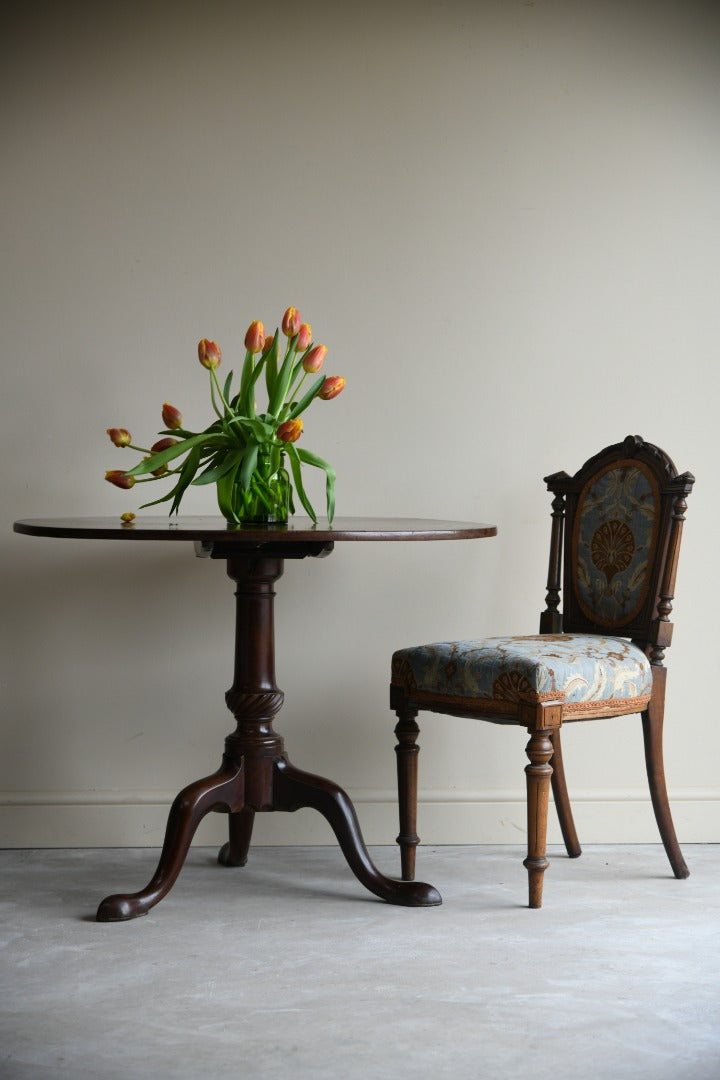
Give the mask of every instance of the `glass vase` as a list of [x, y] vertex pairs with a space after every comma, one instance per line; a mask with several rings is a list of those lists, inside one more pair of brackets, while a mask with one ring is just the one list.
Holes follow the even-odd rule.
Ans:
[[[232, 514], [232, 523], [279, 524], [287, 522], [290, 502], [290, 478], [284, 467], [284, 455], [280, 452], [275, 453], [260, 453], [248, 487], [244, 490], [237, 481], [230, 491], [230, 507]], [[226, 508], [220, 501], [221, 510], [227, 518]]]

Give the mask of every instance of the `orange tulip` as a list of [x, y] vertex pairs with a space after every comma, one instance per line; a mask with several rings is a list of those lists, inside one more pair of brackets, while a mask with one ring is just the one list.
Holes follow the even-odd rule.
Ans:
[[280, 424], [277, 430], [277, 436], [282, 442], [293, 443], [299, 438], [303, 430], [303, 422], [300, 418], [295, 418]]
[[255, 319], [250, 325], [246, 333], [245, 340], [245, 346], [248, 351], [254, 354], [262, 351], [264, 346], [265, 340], [264, 327], [261, 321]]
[[131, 434], [127, 429], [119, 428], [106, 429], [106, 432], [110, 438], [111, 442], [118, 447], [123, 447], [128, 446], [131, 442]]
[[317, 345], [303, 358], [302, 365], [305, 371], [309, 373], [317, 373], [322, 368], [327, 351], [327, 348], [323, 345]]
[[264, 344], [262, 350], [263, 357], [269, 352], [272, 347], [274, 340], [274, 335], [270, 335], [265, 338]]
[[342, 391], [346, 384], [346, 379], [343, 377], [334, 376], [326, 378], [318, 396], [324, 400], [329, 400], [335, 397]]
[[298, 310], [293, 307], [288, 307], [283, 317], [282, 324], [283, 333], [288, 337], [294, 337], [299, 331], [300, 325], [300, 315]]
[[178, 429], [182, 427], [183, 419], [181, 412], [169, 403], [164, 403], [162, 407], [162, 419], [166, 428], [173, 430]]
[[128, 490], [134, 486], [135, 482], [135, 478], [127, 475], [121, 470], [111, 470], [106, 472], [105, 477], [106, 481], [122, 489]]
[[311, 343], [312, 339], [312, 330], [310, 324], [306, 323], [302, 323], [299, 328], [298, 333], [298, 339], [296, 345], [296, 352], [300, 353], [305, 351]]
[[220, 347], [214, 342], [208, 339], [202, 339], [198, 345], [198, 355], [201, 365], [208, 369], [212, 369], [217, 368], [221, 361], [222, 355]]

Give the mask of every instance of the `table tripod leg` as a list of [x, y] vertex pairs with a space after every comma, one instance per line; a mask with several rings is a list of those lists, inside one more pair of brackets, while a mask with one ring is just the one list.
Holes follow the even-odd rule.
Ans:
[[243, 766], [226, 761], [215, 774], [192, 783], [180, 792], [174, 801], [169, 814], [164, 844], [156, 871], [146, 888], [137, 893], [112, 895], [102, 901], [97, 912], [97, 921], [103, 922], [128, 920], [143, 915], [166, 895], [174, 883], [185, 860], [190, 843], [202, 818], [213, 809], [224, 808], [233, 813], [242, 807], [244, 792]]
[[245, 808], [229, 815], [229, 840], [221, 849], [218, 855], [218, 862], [225, 866], [246, 866], [254, 823], [255, 811]]
[[275, 810], [294, 811], [303, 807], [310, 807], [319, 811], [330, 824], [351, 870], [362, 884], [375, 895], [389, 903], [405, 906], [433, 906], [441, 904], [441, 896], [433, 886], [424, 883], [401, 881], [384, 876], [374, 865], [365, 846], [356, 813], [349, 797], [338, 785], [326, 779], [301, 771], [284, 759], [275, 764], [274, 805]]

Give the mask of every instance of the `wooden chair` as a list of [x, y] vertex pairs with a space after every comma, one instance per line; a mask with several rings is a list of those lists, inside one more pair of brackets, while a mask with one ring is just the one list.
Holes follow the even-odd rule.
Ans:
[[[540, 635], [446, 642], [401, 649], [393, 655], [390, 698], [398, 719], [396, 727], [402, 878], [413, 881], [415, 871], [418, 737], [417, 712], [423, 710], [523, 726], [529, 731], [527, 781], [529, 907], [540, 908], [546, 859], [547, 812], [551, 784], [567, 854], [576, 858], [581, 852], [568, 799], [559, 731], [564, 723], [640, 713], [651, 798], [660, 834], [676, 878], [685, 878], [689, 873], [676, 838], [665, 785], [662, 739], [666, 675], [663, 658], [672, 636], [671, 610], [686, 502], [695, 481], [692, 473], [679, 474], [666, 453], [635, 435], [591, 457], [572, 478], [563, 471], [544, 478], [554, 496], [546, 608], [540, 617]], [[562, 581], [564, 611], [559, 610]]]

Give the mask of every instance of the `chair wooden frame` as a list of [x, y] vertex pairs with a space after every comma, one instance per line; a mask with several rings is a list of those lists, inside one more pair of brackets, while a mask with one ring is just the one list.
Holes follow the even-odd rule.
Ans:
[[[652, 803], [660, 835], [675, 877], [684, 879], [689, 873], [676, 837], [666, 788], [662, 742], [666, 683], [665, 650], [671, 645], [673, 625], [670, 620], [686, 505], [695, 479], [689, 471], [679, 474], [668, 455], [639, 436], [628, 436], [624, 441], [608, 447], [588, 460], [573, 477], [562, 471], [544, 478], [552, 496], [552, 521], [546, 606], [540, 617], [539, 634], [608, 634], [630, 639], [649, 658], [652, 674], [651, 698], [641, 713], [646, 767]], [[483, 715], [483, 702], [470, 699], [446, 703], [440, 695], [409, 685], [394, 676], [390, 689], [390, 703], [397, 716], [397, 764], [400, 830], [397, 840], [401, 851], [402, 879], [414, 880], [417, 843], [418, 745], [417, 712], [430, 711], [525, 726], [530, 736], [526, 751], [530, 763], [526, 766], [528, 851], [524, 864], [528, 872], [530, 908], [541, 907], [544, 873], [548, 865], [546, 846], [549, 795], [551, 787], [567, 854], [573, 859], [581, 854], [566, 785], [560, 731], [564, 722], [629, 714], [638, 711], [612, 702], [586, 716], [577, 710], [570, 711], [563, 701], [517, 702], [503, 715]], [[585, 611], [576, 584], [574, 557], [576, 515], [581, 495], [593, 478], [615, 464], [639, 462], [657, 481], [659, 508], [654, 556], [648, 568], [643, 603], [626, 621], [600, 624]], [[563, 612], [559, 609], [562, 590]]]

